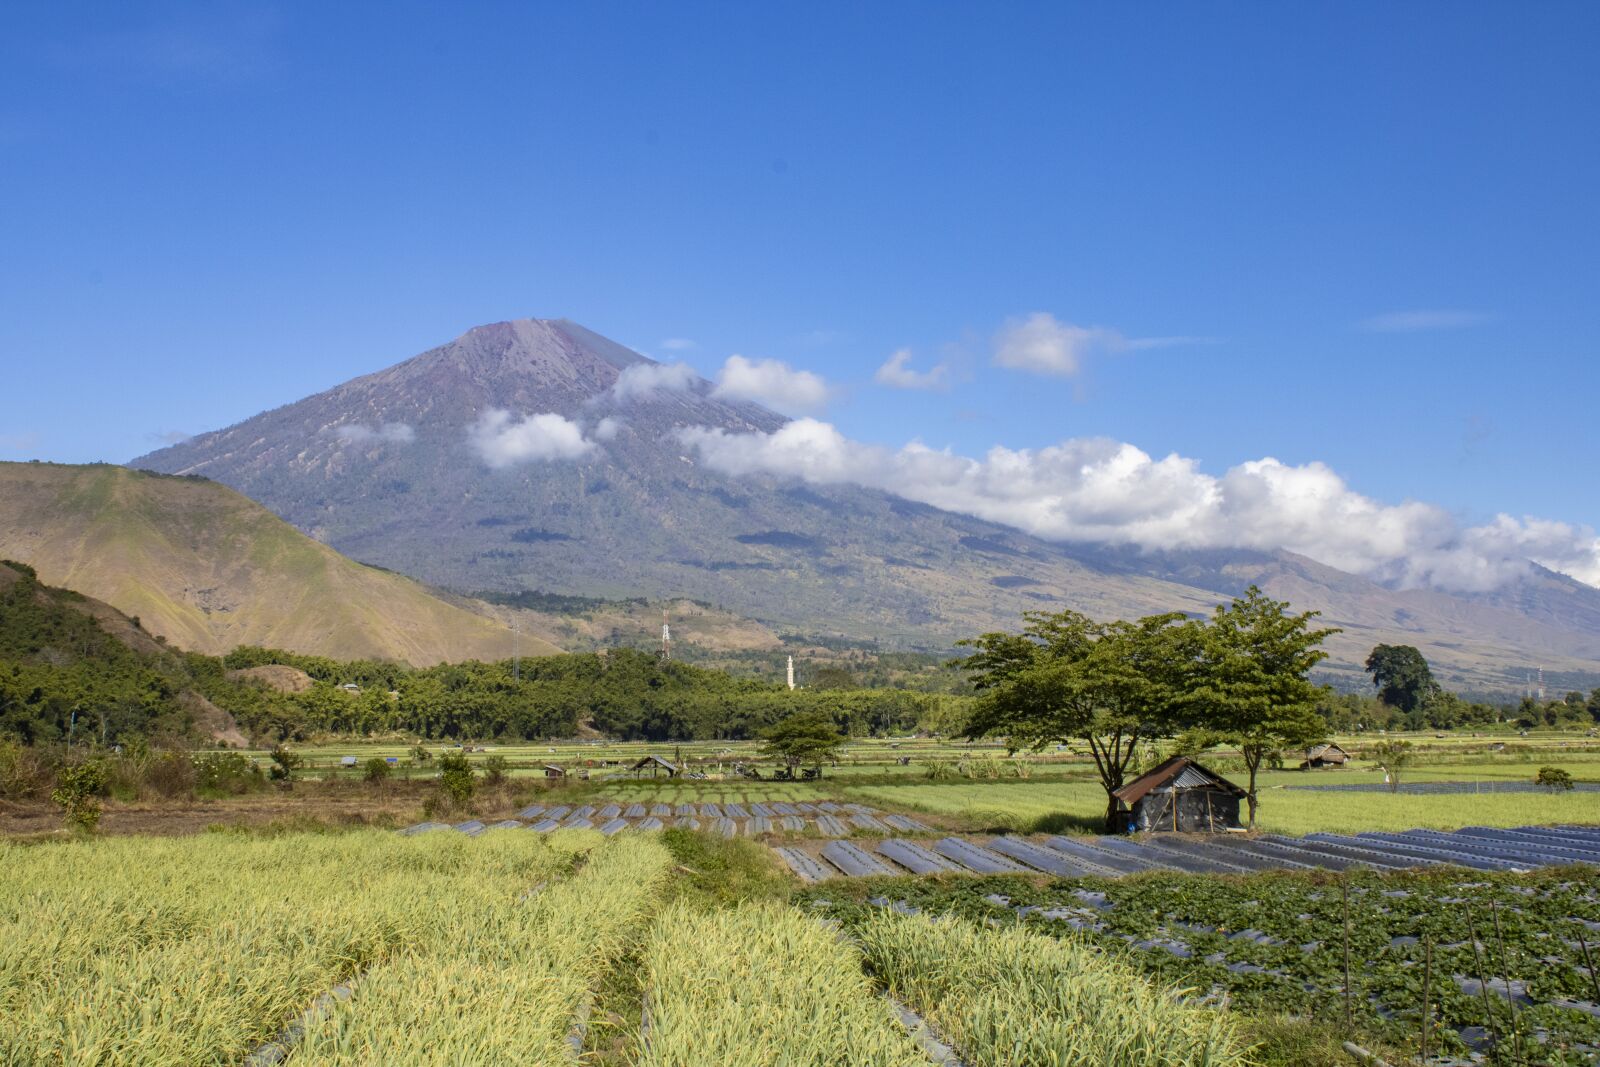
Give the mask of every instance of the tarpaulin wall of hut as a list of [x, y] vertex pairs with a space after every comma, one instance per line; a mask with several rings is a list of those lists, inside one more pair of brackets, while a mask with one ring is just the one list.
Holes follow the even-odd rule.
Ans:
[[1239, 815], [1240, 798], [1227, 791], [1202, 788], [1190, 788], [1174, 792], [1166, 790], [1151, 792], [1135, 803], [1132, 812], [1133, 829], [1137, 831], [1217, 832], [1241, 826]]

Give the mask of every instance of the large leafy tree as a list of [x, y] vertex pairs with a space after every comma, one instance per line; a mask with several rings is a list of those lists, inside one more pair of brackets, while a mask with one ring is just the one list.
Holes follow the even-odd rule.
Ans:
[[1429, 699], [1441, 691], [1422, 653], [1414, 646], [1381, 644], [1374, 647], [1366, 660], [1365, 668], [1370, 674], [1383, 702], [1408, 714], [1423, 707]]
[[1116, 830], [1117, 802], [1111, 794], [1123, 785], [1137, 758], [1139, 742], [1172, 733], [1191, 688], [1200, 650], [1200, 628], [1177, 613], [1146, 617], [1135, 622], [1100, 623], [1072, 610], [1058, 613], [1029, 612], [1021, 634], [992, 632], [963, 643], [977, 650], [962, 662], [981, 695], [965, 731], [967, 736], [1006, 735], [1014, 747], [1037, 747], [1056, 742], [1081, 741], [1089, 746], [1107, 799], [1107, 832]]
[[1272, 750], [1306, 746], [1322, 738], [1327, 725], [1316, 709], [1322, 691], [1308, 680], [1308, 672], [1328, 654], [1318, 646], [1337, 629], [1312, 629], [1312, 622], [1320, 613], [1289, 614], [1287, 602], [1274, 601], [1252, 585], [1244, 596], [1218, 607], [1204, 634], [1196, 688], [1189, 694], [1189, 712], [1203, 728], [1219, 733], [1238, 746], [1247, 769], [1249, 825], [1254, 828], [1258, 804], [1257, 775], [1262, 762]]
[[834, 757], [845, 739], [828, 713], [818, 710], [793, 713], [764, 732], [763, 755], [779, 760], [792, 769], [807, 764], [819, 768], [823, 762]]

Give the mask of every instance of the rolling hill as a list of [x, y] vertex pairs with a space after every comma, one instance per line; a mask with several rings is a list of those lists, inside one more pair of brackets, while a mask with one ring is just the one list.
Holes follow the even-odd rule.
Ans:
[[[411, 579], [352, 561], [294, 529], [259, 505], [222, 485], [201, 478], [175, 478], [108, 465], [74, 466], [38, 463], [0, 463], [0, 555], [33, 565], [42, 581], [96, 598], [139, 620], [143, 629], [183, 649], [218, 655], [245, 643], [342, 658], [393, 659], [421, 666], [452, 660], [505, 658], [512, 648], [512, 633], [504, 624], [441, 598]], [[545, 641], [523, 637], [520, 643], [524, 655], [558, 651]]]
[[[1252, 583], [1347, 630], [1333, 643], [1332, 669], [1354, 686], [1367, 651], [1378, 642], [1417, 644], [1452, 685], [1513, 690], [1533, 665], [1574, 680], [1600, 678], [1600, 591], [1546, 572], [1498, 594], [1476, 597], [1386, 587], [1288, 553], [1230, 552], [1165, 554], [1050, 543], [1002, 526], [849, 485], [815, 486], [768, 476], [733, 477], [706, 469], [680, 447], [674, 431], [687, 426], [771, 431], [786, 420], [757, 405], [720, 399], [704, 379], [673, 379], [670, 369], [565, 320], [519, 320], [483, 326], [402, 363], [133, 461], [136, 467], [214, 478], [252, 496], [303, 531], [349, 555], [448, 589], [513, 593], [533, 590], [592, 597], [695, 598], [780, 631], [876, 639], [890, 647], [940, 648], [985, 629], [1013, 627], [1024, 610], [1073, 608], [1104, 619], [1171, 610], [1202, 612]], [[531, 428], [519, 418], [559, 414], [591, 435], [588, 447], [534, 458], [484, 451], [482, 427]]]

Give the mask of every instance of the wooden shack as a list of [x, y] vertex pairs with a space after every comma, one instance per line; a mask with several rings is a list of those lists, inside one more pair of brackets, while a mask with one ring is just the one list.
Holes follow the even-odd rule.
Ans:
[[1223, 832], [1242, 828], [1239, 816], [1240, 801], [1246, 797], [1247, 791], [1185, 756], [1176, 756], [1112, 793], [1126, 819], [1125, 832]]
[[681, 772], [681, 768], [658, 756], [652, 755], [647, 755], [633, 764], [631, 769], [635, 776], [642, 776], [647, 769], [652, 778], [656, 777], [664, 770], [668, 778], [676, 778]]
[[1307, 758], [1304, 764], [1305, 768], [1316, 768], [1340, 766], [1344, 766], [1350, 758], [1349, 754], [1341, 747], [1333, 743], [1325, 743], [1312, 746], [1307, 750]]
[[547, 764], [542, 767], [545, 778], [562, 778], [566, 776], [566, 772], [564, 768], [556, 765]]

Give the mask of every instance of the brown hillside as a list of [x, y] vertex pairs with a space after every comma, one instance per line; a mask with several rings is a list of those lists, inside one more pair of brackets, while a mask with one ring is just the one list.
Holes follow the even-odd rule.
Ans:
[[[441, 600], [415, 581], [387, 571], [358, 564], [293, 529], [254, 502], [221, 485], [201, 479], [160, 476], [113, 466], [0, 463], [0, 555], [32, 564], [44, 583], [68, 587], [102, 600], [141, 621], [145, 629], [182, 648], [219, 655], [239, 645], [259, 645], [336, 658], [387, 658], [421, 666], [446, 661], [501, 658], [509, 654], [513, 635], [501, 623]], [[550, 654], [559, 650], [545, 641], [522, 638], [522, 655]]]

